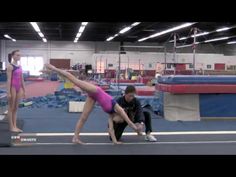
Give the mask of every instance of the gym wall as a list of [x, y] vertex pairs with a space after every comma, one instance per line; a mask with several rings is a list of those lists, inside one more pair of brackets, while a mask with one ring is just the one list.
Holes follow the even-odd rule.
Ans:
[[[77, 43], [73, 43], [73, 41], [50, 41], [46, 43], [39, 41], [21, 41], [13, 42], [9, 40], [1, 40], [0, 45], [0, 57], [2, 61], [6, 61], [8, 52], [9, 53], [13, 50], [17, 49], [21, 50], [22, 56], [41, 56], [44, 58], [44, 62], [49, 62], [49, 58], [64, 59], [66, 58], [71, 59], [71, 64], [79, 63], [83, 63], [92, 64], [95, 69], [95, 60], [101, 56], [103, 60], [108, 60], [107, 63], [112, 63], [115, 68], [118, 64], [118, 60], [119, 42], [90, 42], [80, 41]], [[201, 45], [197, 47], [196, 56], [196, 66], [198, 62], [200, 67], [202, 63], [206, 69], [207, 64], [214, 65], [214, 63], [226, 63], [226, 65], [236, 65], [236, 61], [235, 57], [236, 53], [235, 47], [232, 46], [214, 47], [210, 45]], [[150, 65], [151, 63], [160, 62], [164, 62], [164, 55], [163, 51], [152, 49], [152, 53], [147, 52], [146, 49], [137, 48], [132, 52], [127, 52], [126, 56], [124, 55], [122, 61], [128, 63], [127, 54], [129, 57], [129, 61], [130, 63], [134, 62], [138, 63], [140, 58], [142, 64], [144, 64], [145, 69], [154, 69]], [[192, 53], [191, 48], [178, 49], [176, 57], [176, 61], [182, 63], [192, 63], [193, 57]], [[167, 62], [173, 63], [173, 54], [171, 50], [171, 44], [168, 48], [167, 58]], [[142, 43], [142, 45], [161, 45], [156, 43]], [[123, 45], [140, 45], [140, 43], [136, 44], [132, 43], [126, 43]], [[153, 53], [158, 51], [161, 53]], [[111, 57], [107, 56], [109, 53]], [[225, 52], [228, 55], [224, 55]], [[215, 69], [212, 66], [211, 69]]]

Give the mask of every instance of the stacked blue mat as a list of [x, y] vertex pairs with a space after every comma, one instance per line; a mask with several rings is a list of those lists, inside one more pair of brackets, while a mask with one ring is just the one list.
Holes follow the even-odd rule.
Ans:
[[8, 102], [6, 94], [7, 94], [6, 90], [2, 89], [0, 89], [0, 96], [4, 96], [4, 97], [0, 99], [0, 107], [2, 107], [7, 106]]
[[58, 79], [58, 74], [56, 73], [52, 73], [50, 77], [50, 80], [53, 81], [57, 81]]
[[160, 102], [159, 98], [151, 96], [136, 96], [136, 97], [141, 103], [142, 107], [144, 107], [148, 105], [150, 105], [152, 108], [154, 112], [159, 114], [160, 112], [160, 108], [161, 110], [160, 106]]
[[0, 94], [6, 93], [8, 92], [4, 89], [0, 89]]
[[0, 74], [0, 82], [4, 82], [7, 81], [7, 76], [6, 72], [4, 72]]
[[213, 76], [195, 75], [176, 75], [174, 76], [163, 76], [158, 78], [158, 83], [167, 84], [236, 84], [236, 76], [229, 76], [221, 75]]
[[111, 89], [104, 91], [113, 97], [123, 96], [122, 95], [122, 90], [116, 90]]
[[[60, 91], [56, 91], [54, 95], [53, 94], [49, 94], [45, 96], [39, 97], [35, 97], [29, 98], [24, 100], [24, 103], [30, 102], [34, 103], [27, 107], [30, 108], [46, 108], [44, 107], [53, 108], [58, 108], [67, 107], [69, 103], [69, 101], [84, 101], [86, 100], [86, 96], [85, 95], [81, 95], [81, 92], [78, 92], [73, 89], [63, 89]], [[20, 107], [24, 107], [21, 105], [20, 103]]]
[[130, 85], [137, 86], [145, 86], [145, 84], [141, 83], [118, 83], [120, 84], [116, 83], [111, 83], [111, 86], [118, 86], [116, 85], [122, 86], [126, 86]]
[[29, 78], [30, 74], [29, 71], [24, 71], [23, 74], [23, 78], [25, 79]]
[[199, 95], [200, 105], [200, 116], [203, 117], [236, 117], [236, 94], [201, 94]]

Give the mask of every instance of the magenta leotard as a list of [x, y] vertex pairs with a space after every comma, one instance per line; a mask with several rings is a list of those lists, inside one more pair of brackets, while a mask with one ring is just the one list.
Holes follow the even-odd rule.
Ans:
[[18, 92], [22, 86], [22, 70], [21, 66], [16, 66], [12, 64], [11, 64], [13, 67], [12, 74], [11, 83], [11, 87], [14, 87], [16, 90]]
[[106, 113], [114, 113], [115, 111], [114, 112], [114, 107], [116, 103], [116, 102], [112, 97], [99, 87], [97, 87], [97, 89], [96, 93], [88, 94], [89, 98], [90, 97], [99, 103], [99, 104]]

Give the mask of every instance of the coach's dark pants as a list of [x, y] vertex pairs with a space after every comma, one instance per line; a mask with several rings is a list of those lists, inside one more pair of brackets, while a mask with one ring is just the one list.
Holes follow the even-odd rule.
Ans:
[[[113, 122], [114, 126], [114, 130], [117, 141], [118, 140], [120, 139], [125, 129], [128, 124], [125, 122], [121, 123], [117, 123]], [[145, 112], [144, 110], [143, 114], [144, 113], [145, 122], [144, 120], [145, 127], [145, 131], [146, 133], [148, 132], [152, 132], [151, 120], [151, 116], [149, 112]], [[134, 123], [138, 123], [136, 122], [134, 121]]]

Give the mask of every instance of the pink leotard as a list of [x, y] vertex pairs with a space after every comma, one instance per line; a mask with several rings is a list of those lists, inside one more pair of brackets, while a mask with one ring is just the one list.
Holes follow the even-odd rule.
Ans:
[[21, 66], [16, 66], [12, 64], [11, 64], [13, 67], [12, 74], [11, 83], [11, 87], [14, 87], [16, 90], [18, 92], [22, 86], [22, 70]]
[[97, 87], [97, 89], [96, 93], [88, 94], [89, 98], [90, 97], [99, 103], [99, 104], [106, 113], [114, 113], [115, 111], [114, 112], [114, 107], [116, 103], [116, 101], [108, 94], [102, 89], [99, 87]]

